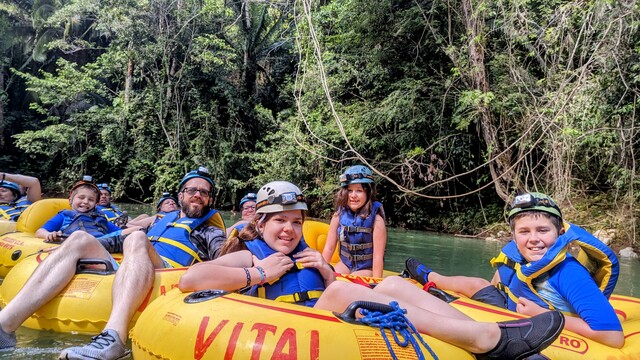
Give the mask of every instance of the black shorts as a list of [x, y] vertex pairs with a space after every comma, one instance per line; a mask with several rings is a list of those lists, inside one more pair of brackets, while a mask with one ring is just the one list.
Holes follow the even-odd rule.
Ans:
[[496, 306], [501, 308], [508, 309], [508, 301], [506, 293], [500, 290], [494, 286], [490, 285], [480, 290], [473, 295], [471, 299], [479, 301], [488, 304]]

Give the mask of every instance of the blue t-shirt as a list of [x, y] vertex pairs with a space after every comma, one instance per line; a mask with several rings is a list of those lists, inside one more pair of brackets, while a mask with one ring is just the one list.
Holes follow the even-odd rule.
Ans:
[[[72, 218], [66, 216], [61, 213], [59, 213], [45, 223], [45, 224], [41, 227], [50, 232], [62, 230], [68, 226], [72, 219]], [[108, 222], [108, 227], [107, 229], [109, 234], [122, 230], [117, 226], [112, 223]]]
[[556, 266], [550, 271], [546, 283], [540, 284], [539, 293], [561, 311], [568, 311], [577, 314], [589, 325], [592, 330], [603, 331], [621, 331], [622, 327], [611, 304], [598, 287], [586, 269], [575, 258], [568, 258]]

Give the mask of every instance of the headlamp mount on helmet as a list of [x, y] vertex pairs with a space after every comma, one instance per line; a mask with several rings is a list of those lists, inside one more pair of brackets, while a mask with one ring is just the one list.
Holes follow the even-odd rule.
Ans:
[[368, 179], [373, 180], [373, 176], [369, 174], [361, 173], [357, 173], [353, 174], [341, 174], [339, 179], [341, 183], [350, 182], [354, 180], [363, 179]]
[[113, 193], [112, 192], [108, 184], [109, 183], [100, 183], [95, 185], [100, 189], [98, 190], [104, 190], [110, 193], [109, 194]]
[[508, 218], [510, 219], [517, 214], [526, 211], [542, 211], [558, 217], [561, 219], [562, 217], [561, 211], [559, 207], [549, 196], [539, 193], [525, 193], [527, 194], [522, 194], [515, 197], [511, 205], [511, 210], [509, 211]]
[[340, 186], [342, 187], [346, 187], [351, 184], [357, 184], [374, 183], [372, 170], [367, 167], [363, 165], [355, 165], [346, 169], [344, 173], [339, 176]]
[[243, 204], [250, 201], [255, 202], [257, 201], [257, 194], [255, 193], [248, 193], [244, 196], [243, 196], [239, 203], [239, 205], [241, 208]]
[[92, 176], [90, 175], [84, 175], [81, 180], [80, 180], [73, 185], [70, 191], [70, 196], [72, 195], [74, 190], [83, 185], [91, 187], [96, 193], [99, 199], [100, 195], [100, 190], [96, 184], [95, 183]]
[[187, 173], [183, 178], [180, 183], [178, 187], [179, 193], [188, 180], [195, 178], [201, 178], [205, 180], [210, 183], [211, 187], [211, 191], [212, 193], [214, 188], [215, 184], [210, 174], [208, 169], [206, 167], [200, 166], [197, 170], [193, 170]]
[[269, 205], [287, 205], [294, 204], [300, 202], [306, 202], [304, 196], [301, 194], [297, 194], [294, 192], [286, 192], [288, 193], [283, 193], [276, 196], [271, 195], [266, 199], [256, 204], [256, 208], [259, 209], [264, 206]]

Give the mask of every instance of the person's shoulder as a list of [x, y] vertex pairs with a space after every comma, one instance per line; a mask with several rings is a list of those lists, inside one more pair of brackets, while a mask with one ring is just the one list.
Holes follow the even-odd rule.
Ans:
[[567, 257], [566, 259], [555, 266], [552, 270], [553, 274], [554, 273], [562, 274], [567, 276], [574, 277], [581, 276], [591, 278], [591, 276], [586, 268], [576, 259], [572, 257]]
[[195, 233], [204, 235], [209, 236], [217, 236], [221, 235], [226, 237], [225, 233], [223, 229], [215, 225], [205, 223], [193, 230], [192, 234]]

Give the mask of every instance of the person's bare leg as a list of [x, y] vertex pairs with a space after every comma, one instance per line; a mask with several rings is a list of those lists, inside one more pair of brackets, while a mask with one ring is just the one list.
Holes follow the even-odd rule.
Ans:
[[[315, 306], [317, 308], [341, 312], [352, 302], [360, 300], [372, 301], [387, 304], [393, 301], [398, 301], [399, 305], [407, 310], [407, 317], [420, 332], [433, 336], [448, 343], [458, 346], [474, 353], [484, 353], [494, 348], [500, 339], [501, 333], [497, 324], [476, 322], [449, 305], [412, 285], [409, 289], [402, 286], [401, 290], [413, 289], [407, 294], [403, 294], [403, 299], [398, 299], [387, 295], [380, 291], [391, 291], [393, 284], [380, 284], [381, 290], [375, 291], [366, 287], [341, 281], [334, 281], [325, 291]], [[404, 298], [420, 299], [420, 307], [405, 301]], [[421, 307], [433, 306], [433, 312]], [[407, 281], [397, 278], [401, 281]]]
[[77, 231], [72, 234], [38, 266], [14, 299], [7, 304], [0, 312], [0, 325], [5, 332], [13, 332], [30, 316], [64, 289], [75, 275], [76, 265], [80, 258], [109, 258], [109, 254], [97, 240], [86, 232]]
[[123, 343], [126, 343], [129, 324], [133, 316], [144, 300], [153, 285], [155, 267], [162, 267], [162, 261], [144, 233], [139, 231], [128, 236], [124, 242], [123, 261], [116, 274], [112, 288], [112, 309], [110, 317], [104, 329], [113, 329], [118, 333]]
[[336, 273], [343, 274], [348, 274], [350, 273], [350, 269], [343, 263], [340, 261], [334, 265], [334, 269]]
[[489, 281], [482, 278], [463, 276], [445, 276], [431, 270], [428, 277], [429, 281], [434, 282], [439, 289], [454, 291], [470, 298], [480, 290], [492, 284]]

